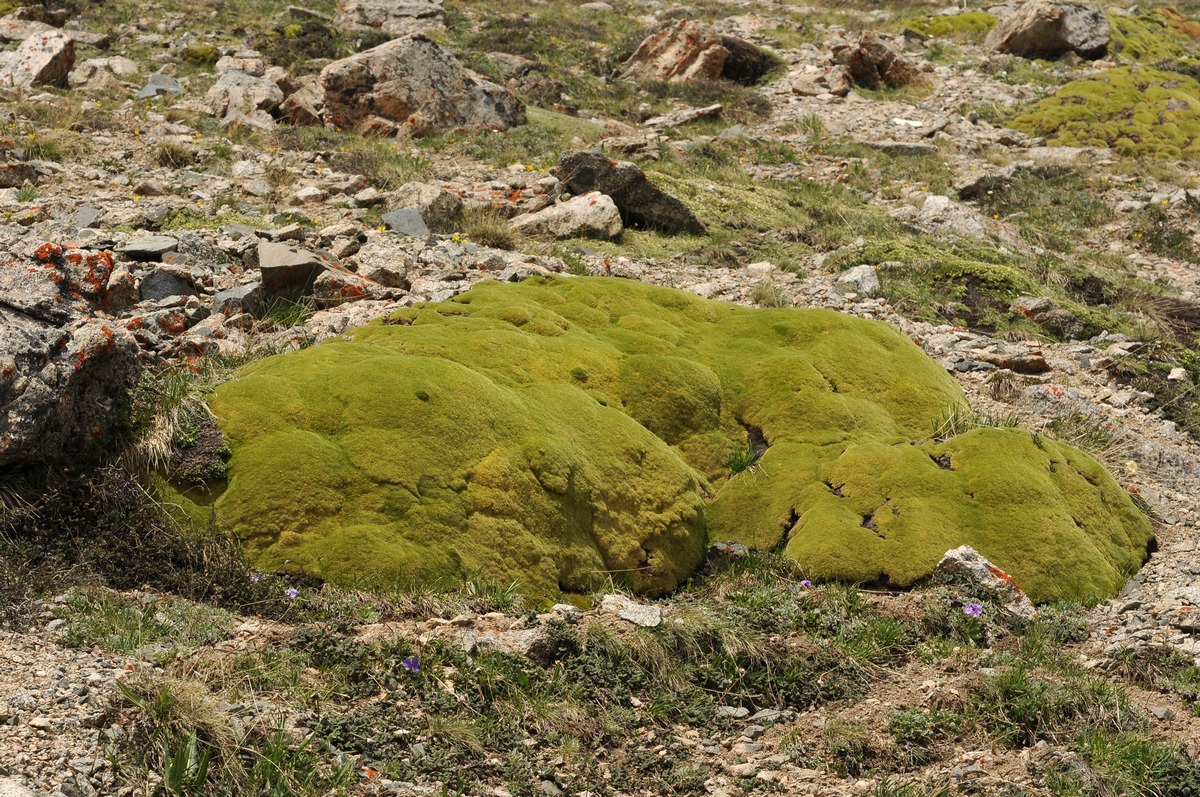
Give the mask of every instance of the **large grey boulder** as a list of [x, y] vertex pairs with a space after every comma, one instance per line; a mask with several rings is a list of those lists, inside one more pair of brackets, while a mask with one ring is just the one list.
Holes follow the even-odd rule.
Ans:
[[611, 198], [598, 192], [590, 192], [536, 212], [515, 217], [509, 223], [513, 229], [527, 234], [557, 238], [583, 237], [610, 240], [619, 237], [624, 229], [618, 209]]
[[444, 28], [445, 11], [441, 0], [343, 0], [338, 4], [334, 20], [338, 28], [343, 30], [374, 29], [393, 37], [397, 37]]
[[551, 173], [567, 185], [572, 193], [581, 194], [597, 191], [610, 197], [616, 205], [625, 226], [637, 228], [653, 228], [671, 234], [705, 232], [705, 226], [681, 200], [666, 193], [649, 181], [638, 166], [630, 162], [611, 161], [602, 151], [582, 150], [565, 153]]
[[1103, 10], [1069, 3], [1046, 0], [1030, 0], [1011, 15], [1000, 21], [987, 36], [986, 46], [996, 51], [1031, 59], [1055, 59], [1072, 52], [1085, 59], [1098, 59], [1105, 56], [1111, 37], [1111, 29]]
[[524, 106], [514, 94], [462, 66], [451, 51], [438, 45], [422, 34], [397, 39], [327, 65], [320, 74], [325, 126], [374, 134], [393, 134], [404, 132], [417, 136], [430, 135], [460, 127], [506, 129], [523, 121]]
[[49, 30], [30, 36], [11, 54], [0, 68], [0, 85], [26, 88], [45, 85], [56, 86], [64, 84], [75, 61], [75, 42], [71, 36], [59, 30]]

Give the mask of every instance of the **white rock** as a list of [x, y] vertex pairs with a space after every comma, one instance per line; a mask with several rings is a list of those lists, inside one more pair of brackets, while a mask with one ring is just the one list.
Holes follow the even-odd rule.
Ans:
[[864, 264], [849, 269], [839, 276], [834, 288], [837, 293], [844, 295], [856, 294], [860, 296], [869, 298], [879, 296], [882, 289], [875, 267], [871, 265]]
[[775, 270], [775, 266], [767, 260], [749, 264], [745, 268], [747, 278], [758, 280], [769, 278]]
[[619, 236], [624, 230], [618, 209], [612, 199], [606, 195], [593, 191], [531, 214], [516, 217], [509, 222], [514, 230], [534, 235], [548, 235], [556, 238], [583, 237], [611, 240]]
[[602, 611], [616, 615], [622, 619], [642, 627], [655, 627], [661, 624], [662, 620], [661, 608], [657, 606], [641, 604], [623, 596], [612, 594], [608, 594], [602, 599], [600, 607]]

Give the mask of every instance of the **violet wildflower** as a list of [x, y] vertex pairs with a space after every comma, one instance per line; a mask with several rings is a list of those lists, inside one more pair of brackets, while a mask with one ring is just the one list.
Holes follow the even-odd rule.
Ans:
[[419, 663], [417, 657], [407, 657], [401, 662], [401, 666], [407, 671], [413, 674], [419, 673]]
[[290, 587], [285, 591], [285, 595], [290, 599], [296, 599], [299, 594], [298, 589], [294, 587]]
[[804, 579], [799, 582], [801, 587], [806, 589], [812, 587], [812, 583], [809, 579]]
[[258, 573], [252, 573], [249, 577], [250, 581], [254, 583], [259, 583], [262, 579], [262, 574]]
[[979, 617], [983, 612], [983, 606], [975, 601], [964, 606], [963, 609], [964, 614], [971, 617]]

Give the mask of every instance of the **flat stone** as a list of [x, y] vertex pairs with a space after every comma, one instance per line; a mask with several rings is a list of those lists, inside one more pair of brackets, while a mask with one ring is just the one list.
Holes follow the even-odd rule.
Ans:
[[95, 228], [99, 226], [99, 220], [103, 212], [96, 208], [85, 206], [77, 209], [68, 219], [72, 224], [81, 229]]
[[604, 596], [601, 602], [600, 610], [616, 615], [622, 619], [642, 627], [655, 627], [661, 624], [662, 620], [661, 607], [641, 604], [623, 596], [612, 594]]
[[160, 261], [163, 255], [177, 250], [179, 243], [175, 237], [161, 235], [151, 235], [134, 239], [119, 247], [115, 251], [126, 256], [131, 260], [148, 262]]
[[904, 142], [892, 140], [886, 140], [873, 145], [877, 150], [892, 156], [905, 156], [912, 157], [938, 154], [939, 149], [936, 145], [924, 142]]
[[167, 94], [178, 95], [185, 93], [183, 87], [175, 78], [159, 73], [150, 74], [147, 84], [136, 93], [135, 97], [139, 99], [147, 99]]
[[716, 711], [718, 718], [724, 718], [739, 719], [746, 718], [750, 713], [746, 707], [722, 705], [717, 707]]
[[388, 229], [406, 236], [415, 237], [423, 237], [429, 235], [430, 231], [419, 211], [411, 209], [398, 209], [383, 215], [382, 220]]
[[618, 209], [610, 197], [598, 192], [589, 192], [543, 209], [537, 212], [516, 217], [509, 222], [510, 227], [526, 234], [550, 236], [556, 238], [582, 237], [609, 240], [619, 237], [624, 229]]
[[177, 274], [164, 269], [155, 269], [141, 279], [139, 286], [140, 298], [145, 301], [158, 301], [173, 296], [179, 296], [194, 295], [197, 291], [191, 282]]
[[268, 237], [273, 241], [304, 241], [306, 234], [304, 227], [297, 223], [292, 223], [268, 232]]

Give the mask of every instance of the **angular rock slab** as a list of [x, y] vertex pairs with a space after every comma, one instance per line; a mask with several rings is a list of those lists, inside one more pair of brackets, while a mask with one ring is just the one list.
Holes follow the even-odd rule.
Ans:
[[327, 267], [325, 262], [315, 254], [264, 239], [259, 241], [257, 250], [258, 262], [258, 269], [261, 275], [262, 288], [266, 296], [282, 296], [294, 299], [310, 291], [317, 278]]
[[721, 36], [709, 27], [694, 21], [681, 20], [647, 37], [625, 63], [621, 79], [678, 83], [715, 80], [720, 77], [730, 53], [721, 43]]
[[921, 85], [928, 82], [917, 67], [882, 41], [877, 34], [869, 31], [863, 33], [857, 42], [836, 45], [833, 49], [832, 58], [835, 64], [845, 66], [853, 82], [871, 88], [889, 87], [896, 88], [912, 85]]
[[626, 226], [638, 228], [654, 228], [670, 234], [685, 233], [703, 233], [706, 227], [681, 200], [666, 193], [650, 182], [638, 166], [630, 162], [613, 161], [598, 150], [568, 152], [562, 156], [551, 172], [566, 184], [573, 193], [580, 194], [597, 191], [610, 197], [616, 205]]
[[125, 330], [89, 317], [104, 299], [113, 261], [108, 252], [62, 251], [56, 244], [43, 243], [26, 256], [0, 259], [0, 467], [83, 458], [96, 442], [102, 445], [120, 424], [128, 387], [140, 367], [137, 344]]

